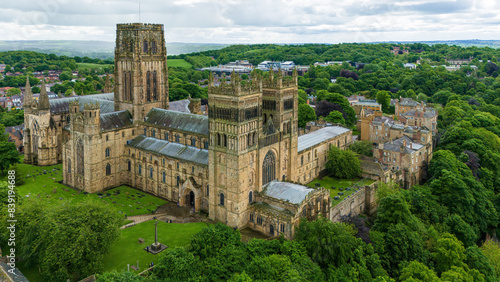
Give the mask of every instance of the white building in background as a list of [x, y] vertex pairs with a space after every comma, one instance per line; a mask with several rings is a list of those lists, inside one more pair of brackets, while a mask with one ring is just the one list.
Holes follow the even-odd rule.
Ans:
[[295, 66], [294, 62], [292, 61], [279, 62], [273, 61], [263, 61], [257, 66], [257, 70], [258, 69], [265, 71], [272, 69], [275, 70], [281, 69], [284, 70], [290, 70], [294, 68]]

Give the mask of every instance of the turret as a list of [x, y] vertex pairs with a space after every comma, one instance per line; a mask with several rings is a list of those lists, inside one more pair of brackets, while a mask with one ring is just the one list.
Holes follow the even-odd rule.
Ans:
[[24, 108], [28, 108], [32, 106], [33, 104], [33, 95], [31, 89], [30, 83], [29, 81], [29, 77], [27, 77], [26, 85], [25, 89], [24, 102]]
[[50, 105], [46, 88], [44, 79], [42, 79], [41, 91], [40, 93], [38, 105], [38, 110], [48, 110], [50, 109]]

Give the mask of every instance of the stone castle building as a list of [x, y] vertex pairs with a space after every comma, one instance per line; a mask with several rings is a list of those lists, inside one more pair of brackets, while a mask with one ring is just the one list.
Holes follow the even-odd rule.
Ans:
[[47, 165], [63, 162], [63, 184], [92, 193], [123, 185], [127, 185], [174, 202], [208, 212], [210, 218], [238, 228], [247, 227], [275, 236], [282, 234], [291, 239], [300, 218], [315, 219], [319, 214], [329, 218], [331, 203], [329, 191], [321, 188], [315, 189], [303, 186], [319, 175], [325, 168], [327, 150], [331, 146], [346, 147], [352, 140], [352, 131], [342, 127], [328, 127], [298, 137], [298, 113], [297, 72], [288, 77], [270, 70], [267, 78], [253, 76], [251, 82], [243, 83], [238, 74], [232, 73], [230, 84], [214, 85], [213, 77], [209, 78], [208, 95], [208, 116], [199, 115], [199, 101], [192, 101], [187, 105], [181, 101], [169, 102], [167, 57], [162, 24], [118, 24], [115, 54], [115, 78], [114, 93], [109, 93], [49, 100], [43, 86], [38, 104], [27, 94], [25, 101], [25, 162], [40, 165]]

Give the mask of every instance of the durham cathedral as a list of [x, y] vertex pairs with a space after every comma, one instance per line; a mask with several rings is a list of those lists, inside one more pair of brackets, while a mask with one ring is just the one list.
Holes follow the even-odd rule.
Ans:
[[352, 130], [336, 126], [326, 127], [298, 137], [298, 102], [297, 71], [291, 77], [271, 70], [267, 77], [253, 76], [250, 82], [242, 83], [239, 74], [232, 73], [230, 82], [216, 83], [210, 75], [208, 87], [208, 116], [200, 115], [200, 99], [169, 102], [167, 56], [163, 24], [117, 24], [115, 56], [114, 92], [110, 93], [49, 99], [44, 84], [38, 102], [34, 100], [28, 86], [25, 98], [25, 162], [41, 166], [63, 163], [63, 183], [78, 190], [93, 193], [124, 185], [143, 191], [164, 199], [208, 213], [210, 219], [238, 228], [248, 227], [272, 236], [283, 235], [287, 238], [292, 238], [300, 218], [314, 219], [321, 215], [330, 219], [331, 197], [328, 189], [305, 187], [325, 169], [329, 146], [336, 146], [343, 149], [352, 141]]

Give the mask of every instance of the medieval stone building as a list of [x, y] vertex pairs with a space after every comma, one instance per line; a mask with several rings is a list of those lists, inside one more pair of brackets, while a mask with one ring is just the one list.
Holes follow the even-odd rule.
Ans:
[[255, 75], [250, 82], [243, 83], [238, 74], [233, 73], [229, 84], [215, 85], [211, 76], [208, 88], [209, 107], [208, 116], [199, 115], [199, 100], [169, 102], [166, 49], [162, 25], [148, 24], [118, 24], [117, 28], [114, 93], [109, 93], [49, 100], [42, 92], [38, 104], [30, 98], [26, 99], [26, 162], [41, 165], [63, 163], [64, 184], [91, 193], [123, 185], [127, 185], [185, 206], [191, 206], [197, 211], [206, 211], [210, 218], [238, 228], [247, 227], [275, 236], [282, 234], [290, 239], [300, 218], [315, 219], [319, 214], [329, 218], [331, 203], [329, 190], [309, 188], [301, 185], [310, 182], [325, 168], [326, 156], [329, 146], [346, 147], [352, 140], [352, 131], [342, 127], [328, 127], [298, 137], [297, 121], [298, 117], [297, 71], [291, 76], [270, 72], [266, 79]]

